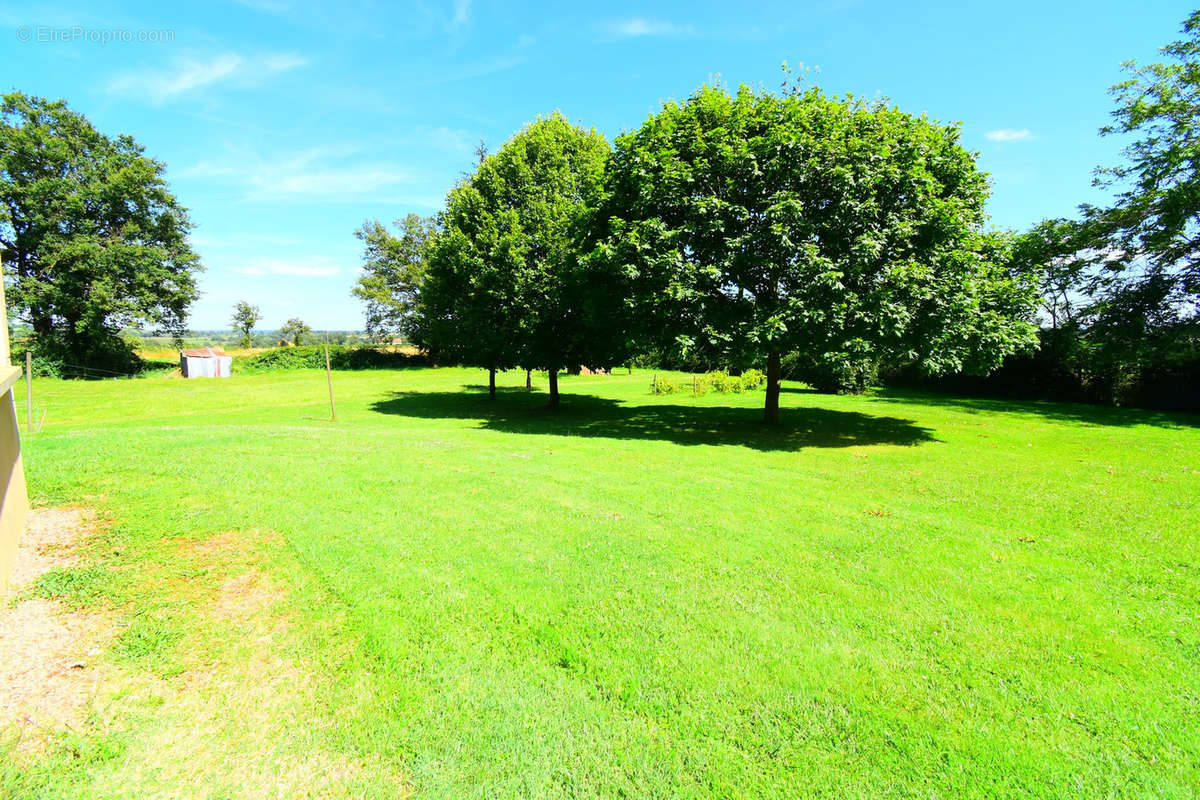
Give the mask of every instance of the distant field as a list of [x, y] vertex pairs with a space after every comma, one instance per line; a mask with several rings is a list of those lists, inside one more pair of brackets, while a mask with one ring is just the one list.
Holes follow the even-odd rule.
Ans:
[[[111, 607], [124, 632], [107, 659], [124, 676], [121, 691], [99, 704], [88, 729], [20, 767], [0, 771], [0, 794], [65, 797], [193, 794], [198, 785], [220, 795], [232, 761], [264, 771], [309, 748], [326, 754], [354, 796], [481, 797], [941, 797], [1196, 797], [1200, 783], [1200, 436], [1197, 418], [1051, 404], [1009, 404], [890, 392], [863, 397], [826, 397], [786, 384], [782, 428], [760, 426], [761, 393], [651, 396], [651, 372], [565, 379], [561, 413], [543, 411], [544, 390], [524, 391], [524, 373], [502, 374], [500, 398], [489, 404], [480, 370], [439, 369], [335, 373], [338, 422], [329, 422], [324, 373], [305, 370], [208, 381], [34, 382], [35, 406], [48, 409], [44, 431], [26, 442], [26, 470], [36, 503], [90, 505], [112, 518], [85, 565], [104, 577], [90, 602]], [[278, 584], [280, 625], [243, 642], [197, 609], [201, 589], [228, 584], [233, 566], [218, 542]], [[306, 667], [305, 690], [238, 695], [227, 665], [238, 664], [249, 687], [260, 663]], [[205, 704], [182, 699], [198, 696], [230, 716], [198, 736], [188, 725]]]

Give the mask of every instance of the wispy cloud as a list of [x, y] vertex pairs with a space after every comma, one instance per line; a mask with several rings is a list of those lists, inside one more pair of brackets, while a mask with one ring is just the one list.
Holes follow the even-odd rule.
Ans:
[[296, 54], [280, 53], [245, 56], [234, 53], [224, 53], [205, 60], [183, 60], [166, 70], [141, 70], [124, 72], [114, 77], [106, 87], [111, 94], [149, 98], [154, 104], [161, 104], [204, 88], [222, 84], [243, 87], [260, 85], [271, 77], [306, 65], [308, 60]]
[[303, 170], [290, 173], [270, 170], [249, 177], [246, 200], [267, 201], [294, 199], [356, 200], [377, 196], [383, 191], [410, 182], [411, 176], [408, 172], [386, 164], [377, 164], [343, 168]]
[[243, 265], [232, 267], [232, 271], [245, 276], [258, 277], [272, 275], [295, 277], [334, 277], [342, 272], [342, 267], [329, 258], [314, 256], [301, 259], [256, 258], [248, 261]]
[[485, 61], [466, 64], [455, 71], [444, 72], [431, 80], [425, 85], [433, 86], [480, 78], [515, 68], [523, 64], [528, 60], [527, 56], [522, 55], [518, 56], [504, 56]]
[[1018, 129], [1004, 128], [989, 131], [984, 134], [985, 138], [991, 141], [1002, 142], [1008, 142], [1032, 139], [1032, 132], [1028, 129]]
[[[320, 147], [266, 159], [252, 153], [233, 151], [227, 157], [200, 162], [181, 171], [180, 177], [217, 179], [241, 189], [241, 200], [251, 202], [280, 202], [303, 201], [348, 202], [364, 200], [387, 201], [401, 194], [404, 187], [410, 186], [418, 180], [411, 171], [388, 162], [355, 162], [356, 149], [352, 147]], [[455, 134], [449, 129], [434, 129], [454, 142]]]
[[618, 36], [625, 37], [660, 36], [676, 36], [690, 34], [695, 30], [690, 24], [678, 24], [666, 21], [641, 18], [631, 18], [611, 23], [607, 26], [608, 33]]
[[234, 0], [240, 5], [267, 13], [280, 14], [290, 11], [293, 5], [286, 0]]
[[461, 28], [469, 23], [471, 15], [471, 0], [454, 0], [453, 7], [453, 15], [451, 21], [451, 25], [452, 29]]

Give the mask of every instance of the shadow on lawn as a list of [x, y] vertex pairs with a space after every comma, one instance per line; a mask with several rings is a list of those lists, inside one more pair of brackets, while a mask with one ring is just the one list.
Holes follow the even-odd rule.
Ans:
[[1089, 425], [1112, 426], [1151, 425], [1165, 427], [1200, 427], [1200, 415], [1180, 412], [1168, 412], [1087, 404], [1046, 401], [1033, 401], [999, 398], [968, 397], [945, 394], [928, 390], [896, 388], [881, 388], [872, 393], [872, 399], [886, 403], [913, 404], [956, 408], [967, 413], [1000, 412], [1035, 415], [1051, 420]]
[[588, 395], [562, 394], [562, 406], [557, 412], [545, 408], [545, 394], [514, 388], [500, 388], [496, 400], [489, 400], [485, 392], [396, 392], [392, 398], [372, 403], [371, 410], [381, 413], [423, 418], [479, 419], [483, 428], [514, 433], [630, 439], [655, 439], [685, 445], [739, 445], [760, 450], [797, 450], [808, 447], [831, 448], [883, 444], [911, 446], [934, 440], [929, 430], [904, 419], [817, 408], [784, 407], [779, 426], [765, 426], [761, 421], [762, 410], [755, 408], [667, 405], [626, 405], [620, 401]]

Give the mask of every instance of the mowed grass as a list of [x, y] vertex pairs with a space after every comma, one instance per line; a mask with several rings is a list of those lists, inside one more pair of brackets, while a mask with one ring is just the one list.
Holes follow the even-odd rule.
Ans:
[[[180, 543], [242, 532], [280, 536], [295, 565], [275, 567], [321, 678], [316, 689], [322, 747], [387, 765], [420, 797], [1195, 797], [1200, 785], [1200, 433], [1192, 417], [1048, 404], [1009, 404], [890, 392], [861, 397], [823, 397], [786, 384], [781, 428], [759, 425], [762, 393], [652, 396], [649, 372], [564, 379], [562, 410], [544, 411], [545, 393], [520, 389], [524, 374], [502, 374], [500, 397], [489, 403], [479, 370], [438, 369], [335, 373], [338, 420], [330, 422], [323, 372], [239, 375], [229, 380], [35, 381], [35, 405], [49, 410], [44, 430], [26, 441], [26, 470], [38, 503], [92, 503], [114, 519], [92, 568], [134, 577], [169, 570]], [[85, 794], [129, 767], [117, 758], [74, 779]], [[123, 742], [146, 736], [152, 715], [125, 723]], [[172, 646], [183, 655], [206, 646], [191, 632]], [[125, 587], [122, 602], [137, 604], [138, 586]], [[280, 716], [298, 712], [280, 695]]]

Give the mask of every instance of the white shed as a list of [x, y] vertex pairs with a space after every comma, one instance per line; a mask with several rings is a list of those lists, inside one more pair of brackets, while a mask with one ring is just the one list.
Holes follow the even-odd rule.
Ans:
[[225, 355], [222, 349], [208, 347], [204, 348], [180, 350], [180, 368], [184, 378], [219, 377], [230, 377], [231, 371], [232, 357]]

